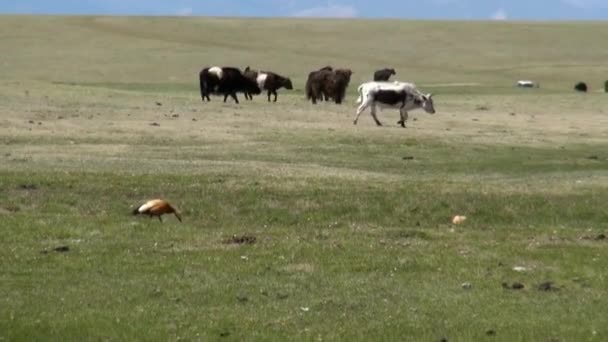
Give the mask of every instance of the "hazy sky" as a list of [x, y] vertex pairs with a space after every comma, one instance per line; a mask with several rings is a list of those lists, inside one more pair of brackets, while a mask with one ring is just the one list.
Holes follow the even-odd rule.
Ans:
[[313, 17], [360, 17], [377, 18], [382, 17], [416, 19], [427, 19], [526, 20], [530, 19], [537, 20], [608, 20], [608, 0], [415, 0], [237, 0], [0, 0], [0, 13], [41, 14], [91, 14], [114, 15], [182, 15], [205, 16], [290, 16]]

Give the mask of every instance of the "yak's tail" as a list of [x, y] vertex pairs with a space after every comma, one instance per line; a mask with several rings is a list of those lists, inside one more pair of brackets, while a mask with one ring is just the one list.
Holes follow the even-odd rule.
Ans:
[[358, 88], [358, 93], [359, 95], [356, 102], [358, 104], [362, 103], [363, 100], [362, 95], [362, 90], [363, 86], [361, 84]]
[[207, 71], [206, 68], [199, 73], [199, 75], [200, 91], [202, 100], [204, 101], [205, 100], [206, 90], [206, 84], [205, 80]]
[[313, 97], [312, 90], [312, 83], [310, 78], [309, 78], [306, 83], [305, 88], [306, 95], [306, 99], [309, 100]]

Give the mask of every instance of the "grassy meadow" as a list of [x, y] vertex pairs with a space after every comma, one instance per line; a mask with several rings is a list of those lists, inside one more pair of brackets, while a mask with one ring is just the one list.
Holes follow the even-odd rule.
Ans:
[[[438, 22], [433, 21], [0, 16], [0, 270], [0, 341], [152, 340], [217, 340], [568, 341], [604, 341], [608, 339], [608, 238], [608, 96], [601, 91], [608, 74], [608, 23]], [[397, 79], [415, 82], [422, 90], [435, 93], [435, 116], [413, 110], [406, 130], [397, 126], [397, 110], [378, 112], [384, 127], [376, 127], [367, 111], [354, 127], [356, 85], [370, 78], [373, 70], [388, 66], [397, 69]], [[262, 95], [251, 101], [202, 103], [198, 91], [198, 70], [210, 65], [229, 65], [275, 71], [293, 79], [294, 91], [280, 90], [278, 102], [270, 105]], [[307, 72], [329, 64], [355, 71], [344, 105], [306, 103], [302, 90]], [[135, 205], [154, 197], [166, 198], [183, 213], [184, 223], [166, 215], [164, 221], [129, 215]], [[540, 89], [518, 89], [513, 86], [519, 78], [540, 81]], [[572, 92], [575, 82], [586, 81], [592, 90], [586, 94]], [[467, 215], [463, 225], [450, 224], [452, 215]], [[512, 289], [513, 283], [524, 284], [524, 289]], [[241, 244], [243, 237], [256, 240]]]

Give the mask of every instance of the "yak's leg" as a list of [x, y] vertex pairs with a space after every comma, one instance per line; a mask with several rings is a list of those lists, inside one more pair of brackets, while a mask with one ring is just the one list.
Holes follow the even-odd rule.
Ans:
[[278, 95], [276, 90], [273, 90], [274, 98], [273, 102], [277, 102], [277, 97]]
[[[313, 86], [312, 90], [311, 91], [312, 94], [311, 99], [313, 104], [316, 104], [317, 102], [317, 98], [320, 92], [318, 88], [318, 87]], [[322, 93], [321, 95], [321, 101], [322, 99]]]
[[226, 103], [227, 99], [227, 98], [229, 95], [227, 92], [225, 95], [224, 93], [224, 98], [223, 102]]
[[162, 218], [159, 214], [158, 218], [161, 223], [163, 222], [162, 219]]
[[405, 119], [404, 118], [404, 114], [402, 109], [400, 109], [400, 120], [396, 123], [402, 126], [403, 127], [405, 127], [404, 123]]
[[365, 100], [364, 100], [358, 108], [356, 114], [355, 118], [353, 123], [356, 125], [360, 116], [360, 115], [369, 105], [367, 99]]
[[268, 102], [271, 102], [271, 96], [272, 92], [269, 88], [269, 90], [267, 90], [267, 94]]
[[377, 125], [378, 126], [382, 126], [382, 124], [378, 119], [376, 113], [376, 106], [377, 105], [373, 104], [371, 106], [371, 114], [374, 120]]
[[397, 123], [401, 125], [404, 129], [406, 127], [405, 124], [408, 118], [408, 114], [406, 110], [400, 109], [400, 119]]
[[233, 92], [229, 95], [235, 100], [236, 104], [239, 104], [238, 98], [237, 97], [236, 92]]

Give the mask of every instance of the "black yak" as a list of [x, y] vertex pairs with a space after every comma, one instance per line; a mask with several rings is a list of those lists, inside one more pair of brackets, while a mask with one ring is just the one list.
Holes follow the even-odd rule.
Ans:
[[344, 98], [346, 89], [348, 86], [352, 72], [350, 69], [341, 69], [329, 70], [325, 68], [310, 73], [306, 84], [306, 93], [307, 99], [310, 99], [314, 105], [317, 100], [326, 100], [333, 98], [336, 104], [340, 104]]
[[373, 80], [376, 81], [388, 81], [391, 75], [396, 75], [395, 69], [391, 68], [386, 68], [384, 69], [378, 70], [374, 72], [374, 76]]

